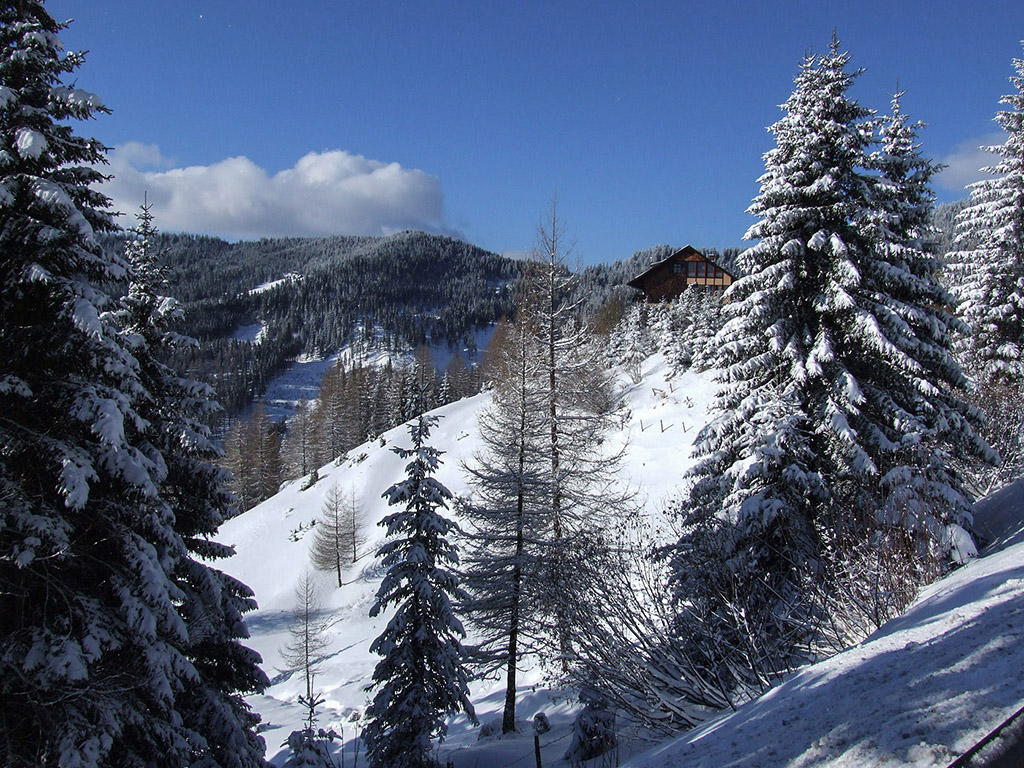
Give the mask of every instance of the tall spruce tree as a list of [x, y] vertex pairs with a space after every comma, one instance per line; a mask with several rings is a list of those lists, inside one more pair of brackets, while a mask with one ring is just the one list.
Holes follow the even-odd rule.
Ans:
[[387, 529], [388, 539], [377, 552], [386, 572], [369, 615], [375, 616], [392, 605], [397, 610], [382, 634], [371, 644], [371, 650], [383, 657], [372, 673], [376, 691], [367, 713], [369, 720], [364, 732], [369, 763], [374, 768], [428, 768], [436, 765], [431, 740], [446, 734], [445, 716], [463, 711], [475, 722], [475, 717], [468, 693], [468, 677], [464, 667], [464, 652], [459, 638], [466, 635], [452, 608], [451, 600], [466, 598], [451, 567], [458, 564], [458, 556], [447, 536], [458, 530], [456, 524], [441, 514], [453, 496], [433, 475], [439, 465], [440, 452], [426, 443], [437, 417], [422, 416], [409, 427], [412, 448], [392, 448], [397, 455], [411, 460], [406, 467], [407, 479], [392, 486], [382, 495], [401, 509], [386, 516], [380, 523]]
[[1016, 75], [1010, 78], [1014, 91], [1000, 99], [1008, 108], [998, 112], [995, 119], [1007, 134], [1003, 144], [983, 148], [999, 157], [996, 163], [982, 170], [994, 175], [972, 185], [969, 201], [956, 220], [954, 250], [949, 256], [958, 312], [971, 327], [957, 346], [966, 369], [976, 383], [971, 395], [988, 417], [988, 438], [1001, 454], [1002, 464], [984, 479], [992, 484], [1011, 482], [1024, 470], [1024, 58], [1013, 59]]
[[947, 309], [955, 300], [937, 279], [942, 266], [935, 252], [936, 233], [931, 224], [934, 197], [929, 181], [940, 167], [921, 155], [917, 132], [920, 125], [909, 122], [900, 105], [901, 93], [892, 97], [891, 112], [878, 123], [878, 148], [868, 162], [876, 171], [872, 220], [867, 229], [873, 245], [860, 267], [859, 282], [852, 293], [857, 303], [858, 338], [850, 365], [864, 396], [851, 422], [863, 436], [881, 483], [870, 509], [879, 509], [875, 521], [885, 526], [898, 526], [944, 550], [948, 545], [947, 527], [953, 524], [971, 528], [971, 500], [956, 469], [962, 461], [991, 462], [996, 458], [979, 434], [980, 414], [964, 401], [968, 382], [952, 353], [954, 334], [964, 327]]
[[1020, 385], [1024, 380], [1024, 58], [1013, 58], [1016, 74], [1010, 78], [1014, 91], [999, 100], [1009, 108], [997, 112], [995, 120], [1006, 133], [1005, 143], [982, 148], [998, 156], [998, 162], [981, 170], [993, 175], [971, 185], [968, 205], [956, 216], [956, 249], [949, 257], [955, 266], [959, 312], [971, 326], [971, 334], [965, 345], [971, 373], [983, 381], [1002, 380]]
[[[857, 72], [847, 72], [849, 58], [834, 37], [826, 56], [805, 56], [782, 119], [771, 127], [778, 145], [765, 155], [766, 171], [750, 212], [761, 218], [746, 234], [759, 242], [739, 256], [743, 276], [729, 290], [725, 324], [718, 338], [725, 366], [714, 418], [698, 437], [694, 485], [684, 512], [689, 531], [678, 544], [676, 570], [680, 604], [725, 621], [724, 633], [748, 631], [734, 622], [737, 615], [762, 635], [765, 656], [780, 670], [813, 654], [824, 625], [834, 627], [829, 586], [846, 530], [859, 543], [878, 521], [897, 520], [927, 549], [941, 549], [949, 523], [969, 525], [968, 499], [960, 478], [944, 464], [953, 449], [985, 455], [986, 447], [972, 429], [973, 412], [955, 396], [963, 378], [948, 352], [950, 316], [930, 304], [943, 296], [934, 278], [936, 263], [926, 247], [923, 226], [931, 200], [926, 183], [935, 168], [918, 156], [912, 130], [897, 111], [884, 130], [880, 155], [871, 157], [877, 120], [848, 94]], [[710, 542], [719, 550], [714, 559], [729, 564], [724, 570], [690, 567], [707, 556], [694, 550]], [[708, 526], [722, 530], [708, 537]]]
[[[164, 451], [171, 437], [194, 437], [187, 418], [163, 421], [166, 392], [146, 388], [166, 381], [150, 363], [146, 333], [122, 329], [124, 314], [102, 287], [125, 282], [131, 271], [124, 259], [104, 253], [95, 236], [114, 229], [105, 198], [91, 187], [102, 179], [103, 145], [77, 136], [67, 122], [107, 111], [96, 97], [62, 81], [82, 63], [81, 55], [63, 52], [57, 24], [37, 0], [0, 4], [0, 271], [0, 500], [0, 761], [9, 766], [131, 764], [260, 765], [263, 743], [251, 730], [255, 720], [235, 693], [265, 683], [252, 654], [235, 641], [245, 631], [240, 612], [251, 606], [244, 586], [197, 566], [192, 553], [217, 556], [227, 552], [203, 542], [228, 496], [203, 497], [206, 489], [219, 487], [217, 471], [193, 463], [201, 454]], [[126, 306], [143, 322], [147, 314], [137, 289]]]
[[208, 420], [220, 409], [209, 386], [179, 375], [162, 362], [175, 349], [196, 342], [169, 329], [181, 316], [180, 303], [162, 293], [166, 287], [165, 273], [155, 246], [156, 234], [149, 205], [143, 205], [124, 252], [129, 268], [128, 290], [117, 314], [125, 341], [139, 364], [140, 379], [146, 393], [137, 409], [148, 424], [145, 434], [151, 450], [160, 454], [167, 469], [160, 486], [160, 497], [173, 513], [173, 527], [186, 549], [169, 573], [180, 592], [178, 610], [186, 626], [188, 640], [182, 649], [196, 671], [175, 702], [184, 723], [196, 732], [190, 764], [198, 766], [246, 766], [262, 764], [263, 742], [253, 731], [260, 718], [252, 713], [240, 694], [264, 689], [269, 682], [258, 666], [261, 657], [239, 643], [247, 634], [242, 615], [256, 606], [249, 588], [209, 564], [234, 554], [233, 548], [211, 541], [223, 521], [237, 513], [228, 487], [231, 477], [213, 463], [219, 454], [211, 441]]

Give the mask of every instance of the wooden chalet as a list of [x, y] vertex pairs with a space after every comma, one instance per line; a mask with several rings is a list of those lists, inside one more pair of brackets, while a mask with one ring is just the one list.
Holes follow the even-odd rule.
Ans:
[[652, 264], [648, 269], [631, 280], [626, 284], [642, 291], [647, 301], [652, 303], [671, 300], [677, 297], [690, 285], [699, 285], [723, 290], [733, 282], [734, 276], [707, 258], [692, 246], [687, 245], [661, 261]]

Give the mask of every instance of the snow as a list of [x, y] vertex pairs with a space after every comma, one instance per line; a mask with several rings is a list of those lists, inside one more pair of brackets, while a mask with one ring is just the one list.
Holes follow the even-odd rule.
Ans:
[[[347, 365], [355, 364], [372, 367], [382, 367], [389, 362], [411, 364], [414, 358], [411, 353], [397, 354], [380, 348], [367, 350], [358, 345], [350, 345], [328, 356], [300, 355], [270, 381], [263, 397], [269, 416], [274, 419], [291, 417], [299, 400], [312, 400], [317, 397], [322, 380], [329, 368], [340, 360], [345, 360]], [[261, 324], [239, 326], [232, 335], [232, 339], [258, 344], [263, 340], [267, 329]], [[429, 347], [434, 365], [440, 377], [456, 352], [446, 346]], [[473, 332], [479, 351], [485, 348], [494, 329], [490, 326]], [[471, 361], [466, 350], [460, 350], [468, 365]]]
[[16, 131], [15, 142], [16, 147], [20, 156], [25, 159], [38, 159], [47, 148], [48, 143], [44, 135], [30, 128], [21, 127]]
[[51, 89], [51, 98], [55, 101], [63, 104], [70, 108], [77, 110], [97, 110], [103, 108], [103, 102], [98, 96], [82, 89], [60, 86]]
[[[43, 178], [35, 178], [32, 183], [32, 190], [43, 206], [56, 206], [62, 208], [68, 217], [68, 225], [78, 230], [84, 237], [91, 238], [94, 234], [91, 226], [62, 187], [58, 184]], [[33, 142], [32, 147], [38, 146]]]
[[288, 273], [282, 278], [260, 284], [249, 291], [249, 295], [256, 295], [273, 289], [284, 284], [302, 279], [301, 275], [297, 273]]
[[316, 398], [324, 376], [331, 366], [337, 362], [339, 354], [323, 357], [303, 356], [289, 363], [285, 370], [274, 377], [268, 385], [263, 398], [266, 405], [268, 416], [274, 419], [291, 416], [300, 400], [312, 400]]
[[253, 344], [260, 344], [265, 336], [266, 327], [261, 323], [252, 324], [239, 326], [230, 337], [233, 341], [247, 342]]
[[465, 346], [455, 349], [444, 344], [438, 345], [430, 344], [431, 360], [439, 376], [442, 375], [457, 354], [461, 354], [463, 360], [468, 366], [479, 360], [480, 355], [487, 347], [497, 325], [494, 324], [475, 329], [471, 332], [475, 353]]
[[[818, 766], [945, 766], [1016, 710], [1023, 700], [1024, 632], [1024, 485], [977, 505], [978, 528], [989, 547], [979, 557], [926, 590], [909, 612], [846, 652], [794, 674], [776, 689], [731, 713], [653, 749], [633, 733], [621, 733], [617, 759], [635, 768]], [[261, 654], [272, 686], [248, 701], [263, 717], [268, 759], [280, 767], [288, 755], [282, 744], [303, 723], [305, 712], [297, 698], [306, 691], [302, 675], [287, 672], [282, 657], [296, 585], [308, 568], [313, 525], [331, 485], [354, 490], [361, 510], [361, 533], [366, 539], [356, 563], [346, 566], [343, 587], [337, 589], [333, 574], [313, 572], [322, 587], [329, 616], [328, 647], [314, 686], [325, 698], [318, 726], [342, 734], [348, 762], [358, 748], [359, 719], [371, 697], [366, 688], [379, 657], [368, 650], [390, 616], [368, 617], [383, 572], [373, 555], [384, 539], [378, 523], [391, 511], [381, 493], [404, 478], [405, 460], [390, 450], [410, 445], [405, 424], [320, 469], [317, 485], [302, 491], [306, 478], [286, 483], [277, 495], [223, 525], [217, 539], [235, 546], [238, 553], [222, 567], [254, 589], [260, 609], [248, 615], [251, 646]], [[643, 492], [654, 535], [667, 542], [675, 538], [666, 510], [675, 494], [717, 386], [709, 373], [671, 376], [662, 357], [646, 360], [641, 381], [635, 385], [622, 378], [623, 402], [618, 434], [609, 435], [610, 445], [629, 437], [624, 472]], [[459, 768], [499, 768], [511, 764], [533, 765], [533, 715], [544, 711], [553, 728], [539, 737], [544, 765], [560, 764], [571, 739], [571, 724], [579, 707], [570, 692], [549, 690], [539, 668], [520, 671], [519, 733], [500, 736], [500, 715], [504, 701], [504, 680], [476, 681], [470, 690], [482, 728], [472, 727], [464, 716], [452, 718], [438, 758]], [[469, 492], [460, 464], [481, 446], [475, 419], [490, 397], [485, 393], [435, 410], [440, 419], [428, 443], [444, 452], [435, 478], [458, 496]]]
[[1024, 659], [1024, 511], [1018, 495], [1012, 503], [979, 504], [979, 518], [999, 529], [997, 540], [1010, 543], [977, 559], [926, 589], [906, 614], [890, 622], [861, 643], [821, 663], [803, 669], [765, 695], [712, 722], [627, 763], [628, 768], [799, 767], [911, 766], [917, 768], [945, 767], [1015, 712], [1024, 698], [1024, 679], [1019, 675]]

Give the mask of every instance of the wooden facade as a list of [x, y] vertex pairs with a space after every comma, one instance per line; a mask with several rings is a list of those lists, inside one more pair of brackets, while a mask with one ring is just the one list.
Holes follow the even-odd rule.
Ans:
[[734, 276], [707, 258], [692, 246], [687, 245], [663, 260], [653, 264], [645, 271], [631, 280], [627, 284], [642, 291], [649, 303], [672, 300], [678, 296], [690, 285], [699, 285], [723, 290], [733, 282]]

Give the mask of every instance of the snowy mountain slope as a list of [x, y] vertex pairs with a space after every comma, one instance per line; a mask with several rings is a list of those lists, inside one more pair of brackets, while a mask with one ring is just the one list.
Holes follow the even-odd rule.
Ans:
[[825, 661], [800, 671], [780, 686], [733, 712], [627, 763], [630, 768], [729, 768], [896, 766], [944, 768], [1024, 705], [1024, 499], [1019, 492], [999, 494], [977, 505], [979, 521], [1002, 545], [925, 589], [906, 614], [889, 622], [865, 641]]
[[[977, 504], [978, 529], [1001, 547], [928, 588], [909, 612], [845, 653], [800, 672], [778, 688], [732, 713], [641, 756], [642, 743], [626, 735], [618, 760], [633, 756], [633, 768], [817, 766], [903, 765], [944, 767], [1024, 703], [1024, 641], [1024, 489], [1011, 488]], [[249, 701], [263, 716], [269, 756], [280, 766], [286, 756], [279, 746], [305, 715], [297, 700], [304, 688], [301, 676], [285, 672], [281, 658], [296, 584], [309, 565], [310, 528], [332, 483], [355, 490], [363, 508], [362, 529], [367, 538], [358, 561], [346, 570], [344, 587], [337, 588], [332, 574], [317, 574], [331, 619], [328, 651], [315, 685], [326, 697], [319, 724], [344, 734], [347, 761], [358, 747], [359, 724], [349, 719], [362, 712], [369, 697], [365, 689], [377, 660], [367, 649], [385, 623], [367, 618], [381, 576], [372, 556], [382, 537], [376, 523], [388, 510], [380, 494], [403, 475], [404, 462], [389, 449], [409, 445], [406, 427], [399, 427], [320, 470], [320, 482], [306, 491], [301, 480], [287, 484], [278, 495], [222, 526], [220, 538], [239, 550], [225, 567], [255, 590], [261, 608], [250, 616], [251, 645], [261, 653], [273, 686]], [[621, 430], [610, 442], [629, 437], [624, 473], [644, 492], [656, 535], [671, 539], [661, 514], [675, 493], [714, 390], [710, 375], [689, 374], [669, 379], [662, 359], [648, 360], [640, 384], [624, 384]], [[457, 768], [501, 768], [510, 764], [533, 764], [533, 738], [527, 722], [542, 709], [552, 720], [553, 730], [541, 738], [544, 766], [556, 764], [567, 748], [574, 704], [545, 686], [540, 669], [522, 672], [518, 710], [525, 732], [506, 738], [484, 737], [462, 717], [452, 719], [448, 738], [440, 749], [442, 765], [450, 759]], [[475, 419], [489, 397], [485, 394], [443, 407], [430, 443], [445, 451], [438, 478], [457, 495], [468, 491], [460, 465], [479, 445]], [[499, 719], [503, 698], [502, 681], [481, 681], [472, 686], [473, 701], [483, 724]]]
[[[368, 652], [369, 644], [382, 630], [387, 619], [367, 617], [382, 575], [372, 556], [382, 541], [382, 530], [375, 525], [388, 511], [381, 493], [404, 476], [404, 461], [392, 452], [392, 446], [410, 444], [405, 425], [386, 432], [380, 439], [354, 449], [345, 459], [320, 468], [317, 485], [302, 491], [306, 479], [290, 482], [275, 496], [222, 526], [218, 539], [235, 546], [237, 553], [224, 568], [254, 589], [260, 609], [249, 615], [250, 645], [264, 657], [264, 667], [273, 684], [264, 695], [250, 698], [251, 705], [263, 715], [268, 754], [281, 764], [285, 756], [277, 747], [305, 718], [297, 699], [305, 691], [302, 675], [285, 672], [280, 650], [286, 643], [295, 587], [310, 565], [308, 553], [313, 536], [311, 525], [319, 515], [327, 491], [335, 482], [344, 492], [354, 488], [361, 507], [361, 525], [365, 540], [358, 561], [346, 569], [344, 586], [338, 589], [333, 574], [315, 573], [330, 617], [329, 647], [315, 686], [327, 699], [319, 723], [351, 738], [359, 728], [347, 719], [363, 710], [369, 698], [365, 690], [378, 658]], [[642, 383], [625, 385], [619, 432], [609, 436], [609, 445], [629, 440], [625, 473], [633, 486], [644, 489], [648, 512], [656, 517], [672, 494], [688, 464], [692, 441], [703, 422], [715, 388], [709, 376], [690, 373], [668, 380], [665, 362], [658, 355], [648, 361]], [[437, 478], [458, 496], [469, 493], [461, 466], [480, 445], [475, 420], [490, 398], [486, 393], [442, 407], [433, 413], [441, 417], [429, 443], [445, 452]], [[532, 737], [476, 746], [477, 730], [468, 728], [464, 718], [456, 718], [444, 749], [458, 765], [501, 765], [533, 751]], [[526, 687], [541, 682], [539, 670], [522, 675], [524, 696], [520, 711], [526, 720], [542, 708], [555, 724], [545, 756], [556, 760], [565, 749], [572, 707], [563, 699], [552, 703], [550, 692], [529, 692]], [[475, 684], [473, 694], [481, 721], [486, 723], [504, 704], [500, 680]]]

